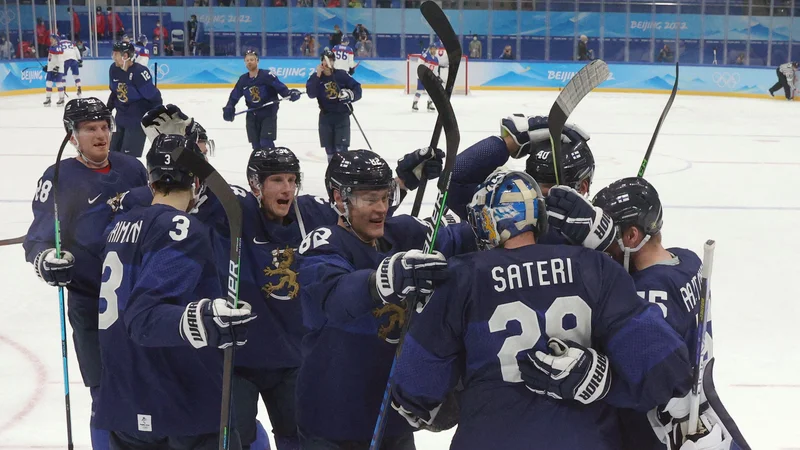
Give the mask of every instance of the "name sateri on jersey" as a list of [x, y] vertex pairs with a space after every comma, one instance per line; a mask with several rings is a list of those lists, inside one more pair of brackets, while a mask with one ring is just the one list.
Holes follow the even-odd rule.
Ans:
[[[571, 258], [562, 259], [557, 258], [546, 261], [527, 262], [522, 264], [513, 264], [506, 266], [496, 266], [491, 270], [492, 276], [495, 282], [494, 287], [495, 291], [500, 292], [522, 288], [551, 285], [573, 283], [573, 272]], [[535, 266], [536, 276], [534, 276], [534, 264]]]

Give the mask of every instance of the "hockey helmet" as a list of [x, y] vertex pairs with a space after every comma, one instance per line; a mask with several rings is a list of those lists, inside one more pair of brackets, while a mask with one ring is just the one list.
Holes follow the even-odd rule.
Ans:
[[473, 229], [480, 248], [487, 249], [498, 247], [511, 238], [525, 232], [532, 231], [537, 238], [547, 232], [547, 214], [543, 195], [537, 182], [529, 174], [518, 171], [501, 171], [494, 173], [478, 186], [467, 208], [468, 220]]
[[341, 197], [345, 200], [356, 191], [363, 190], [371, 190], [388, 189], [390, 194], [389, 204], [395, 207], [395, 201], [399, 201], [399, 196], [390, 165], [379, 155], [369, 150], [362, 149], [336, 153], [329, 163], [325, 176], [325, 183], [331, 205], [336, 207], [333, 194], [334, 190], [339, 190]]
[[149, 179], [150, 184], [158, 182], [165, 185], [170, 186], [189, 188], [194, 183], [195, 175], [187, 168], [180, 164], [170, 155], [173, 151], [179, 148], [184, 148], [184, 151], [192, 151], [203, 157], [202, 152], [192, 140], [180, 135], [169, 135], [165, 134], [157, 136], [146, 156], [146, 162]]
[[[562, 143], [561, 154], [564, 179], [562, 183], [580, 191], [581, 182], [586, 179], [591, 186], [595, 170], [595, 160], [587, 142], [581, 139], [570, 143]], [[546, 141], [533, 146], [527, 160], [525, 172], [530, 175], [539, 183], [556, 184], [555, 168], [553, 162], [551, 143]]]
[[642, 177], [628, 177], [614, 182], [597, 193], [593, 200], [593, 205], [599, 207], [613, 219], [616, 227], [621, 231], [630, 226], [637, 226], [647, 235], [654, 235], [660, 232], [663, 222], [663, 212], [661, 203], [656, 189]]
[[124, 55], [127, 55], [129, 59], [133, 58], [135, 54], [135, 49], [132, 43], [123, 41], [118, 41], [113, 44], [112, 52], [118, 52]]
[[297, 178], [296, 183], [299, 189], [301, 182], [300, 162], [294, 153], [289, 149], [285, 147], [270, 148], [255, 150], [250, 155], [246, 172], [249, 184], [254, 187], [263, 183], [266, 178], [270, 175], [284, 173], [295, 174]]
[[63, 119], [65, 130], [74, 133], [78, 131], [79, 124], [83, 122], [96, 121], [105, 120], [109, 125], [111, 131], [113, 132], [115, 128], [115, 124], [111, 112], [102, 101], [94, 97], [78, 98], [70, 100], [65, 106]]

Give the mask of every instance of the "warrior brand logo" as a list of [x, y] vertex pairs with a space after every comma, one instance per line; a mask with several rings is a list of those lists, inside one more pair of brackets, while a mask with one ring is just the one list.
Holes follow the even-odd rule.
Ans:
[[390, 261], [385, 264], [381, 264], [379, 268], [381, 277], [380, 275], [379, 279], [381, 284], [381, 290], [389, 291], [392, 289], [391, 282], [389, 275], [389, 269]]
[[588, 386], [578, 396], [583, 400], [585, 404], [592, 398], [604, 379], [607, 371], [607, 359], [601, 355], [597, 355], [598, 357], [596, 363], [594, 372]]
[[602, 240], [608, 231], [610, 224], [610, 220], [611, 222], [609, 215], [603, 214], [599, 224], [595, 231], [595, 235]]
[[228, 290], [228, 296], [231, 298], [236, 298], [238, 289], [238, 264], [231, 260], [229, 263], [229, 274], [227, 286]]
[[203, 342], [203, 337], [199, 329], [197, 320], [197, 303], [193, 303], [188, 310], [187, 317], [187, 321], [190, 331], [192, 337], [194, 341]]

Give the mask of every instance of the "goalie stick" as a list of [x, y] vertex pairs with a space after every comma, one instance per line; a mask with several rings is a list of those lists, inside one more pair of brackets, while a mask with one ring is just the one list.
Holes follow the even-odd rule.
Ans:
[[690, 407], [689, 412], [688, 435], [695, 434], [697, 430], [699, 413], [701, 388], [703, 369], [705, 362], [703, 359], [705, 338], [708, 322], [708, 311], [710, 307], [710, 287], [709, 283], [712, 272], [715, 247], [715, 240], [707, 240], [704, 247], [703, 265], [701, 271], [699, 309], [697, 317], [698, 323], [695, 346], [696, 351], [692, 377], [692, 388], [690, 396]]
[[[420, 8], [423, 16], [444, 45], [448, 58], [448, 75], [444, 91], [448, 101], [451, 96], [455, 83], [462, 55], [462, 50], [460, 42], [447, 17], [438, 4], [430, 0], [424, 2]], [[427, 179], [422, 178], [416, 192], [411, 215], [417, 217], [419, 213], [426, 188]], [[437, 148], [443, 125], [440, 111], [432, 136], [429, 147]]]
[[675, 69], [675, 81], [668, 101], [660, 117], [649, 145], [638, 172], [638, 177], [643, 177], [661, 127], [672, 105], [677, 93], [679, 80], [679, 63], [676, 62]]
[[[453, 165], [460, 141], [460, 135], [456, 118], [448, 97], [437, 78], [427, 66], [419, 65], [417, 71], [419, 78], [439, 112], [439, 118], [444, 128], [447, 145], [445, 163], [438, 181], [439, 193], [434, 207], [433, 218], [434, 222], [426, 237], [423, 249], [424, 253], [431, 253], [433, 250], [445, 208]], [[405, 319], [390, 371], [389, 376], [370, 445], [370, 450], [379, 450], [391, 401], [391, 392], [394, 386], [392, 380], [395, 371], [398, 358], [401, 353], [405, 339], [413, 317], [412, 306], [416, 304], [416, 298], [410, 296], [407, 300]]]
[[607, 79], [610, 73], [607, 65], [604, 61], [596, 59], [585, 66], [576, 74], [559, 94], [548, 115], [548, 121], [553, 159], [556, 177], [556, 184], [563, 184], [563, 166], [561, 162], [561, 134], [568, 118], [574, 109], [585, 96]]
[[[64, 388], [66, 420], [67, 430], [67, 449], [72, 450], [74, 447], [72, 434], [71, 413], [71, 406], [70, 397], [67, 346], [65, 310], [64, 287], [59, 285], [58, 290], [60, 314], [60, 326], [62, 357], [62, 365]], [[64, 150], [72, 135], [71, 129], [67, 133], [59, 149], [54, 167], [53, 186], [52, 190], [53, 198], [55, 238], [55, 247], [56, 253], [60, 258], [61, 254], [61, 241], [60, 222], [58, 208], [59, 174], [62, 155]]]
[[[239, 202], [229, 185], [219, 173], [202, 157], [193, 152], [178, 148], [172, 152], [171, 157], [180, 164], [188, 168], [199, 178], [205, 182], [207, 187], [218, 197], [228, 219], [230, 235], [230, 250], [228, 268], [227, 295], [228, 301], [238, 308], [238, 299], [242, 222], [242, 210]], [[235, 345], [224, 349], [223, 383], [222, 388], [221, 413], [219, 439], [219, 450], [226, 450], [230, 449], [231, 417], [231, 391], [234, 351]]]
[[712, 357], [707, 363], [704, 370], [702, 380], [703, 389], [710, 407], [717, 416], [733, 440], [729, 450], [750, 450], [751, 448], [744, 438], [736, 423], [727, 411], [721, 401], [715, 387], [713, 379], [713, 370], [715, 359]]

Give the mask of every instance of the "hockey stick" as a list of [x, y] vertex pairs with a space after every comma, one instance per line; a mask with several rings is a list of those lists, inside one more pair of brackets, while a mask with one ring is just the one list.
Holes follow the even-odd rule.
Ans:
[[563, 167], [561, 157], [561, 134], [568, 118], [579, 103], [586, 95], [607, 79], [610, 73], [607, 64], [603, 61], [598, 59], [590, 62], [579, 71], [559, 94], [548, 115], [548, 121], [553, 159], [556, 177], [556, 184], [564, 184]]
[[637, 177], [643, 177], [661, 127], [672, 105], [677, 93], [679, 80], [679, 63], [676, 62], [675, 68], [676, 72], [674, 85], [667, 103], [660, 117], [642, 162]]
[[157, 89], [158, 76], [158, 64], [156, 61], [154, 64], [154, 71], [155, 73], [153, 77], [154, 84], [154, 88], [155, 86]]
[[[461, 44], [448, 19], [438, 4], [432, 1], [425, 1], [420, 8], [422, 15], [442, 42], [448, 56], [449, 71], [444, 91], [448, 100], [452, 93], [455, 83], [462, 55]], [[411, 215], [417, 217], [419, 213], [427, 184], [427, 179], [421, 179], [417, 189]], [[442, 119], [440, 114], [437, 120], [429, 146], [433, 148], [437, 148], [442, 129]]]
[[[447, 95], [438, 79], [428, 67], [420, 65], [417, 70], [419, 78], [439, 112], [439, 117], [444, 128], [447, 145], [445, 163], [438, 181], [439, 193], [434, 207], [433, 218], [434, 222], [426, 237], [423, 249], [424, 253], [432, 253], [445, 208], [453, 165], [460, 141], [460, 135], [455, 115]], [[406, 299], [407, 305], [403, 327], [396, 350], [383, 398], [370, 445], [370, 450], [379, 450], [390, 406], [391, 393], [394, 387], [392, 380], [395, 371], [398, 358], [401, 353], [405, 339], [413, 317], [413, 307], [417, 302], [413, 295]]]
[[0, 240], [0, 246], [14, 245], [23, 243], [26, 237], [26, 235], [24, 235], [19, 237]]
[[[64, 384], [65, 406], [67, 429], [68, 449], [72, 450], [74, 447], [72, 435], [71, 412], [71, 405], [70, 398], [67, 347], [64, 292], [64, 287], [59, 285], [58, 290], [60, 314], [60, 325], [62, 356], [62, 367]], [[55, 231], [55, 244], [56, 254], [61, 258], [61, 230], [58, 209], [59, 174], [62, 154], [72, 135], [72, 131], [68, 131], [59, 149], [54, 167], [53, 186], [52, 190], [53, 194], [54, 223]]]
[[[286, 97], [278, 98], [278, 99], [253, 108], [247, 109], [243, 111], [235, 113], [234, 116], [236, 116], [250, 112], [256, 111], [264, 108], [271, 105], [279, 103], [289, 98], [288, 96]], [[301, 95], [306, 93], [305, 92], [301, 92]]]
[[364, 132], [364, 131], [355, 115], [353, 105], [349, 103], [348, 102], [347, 106], [361, 133], [370, 151], [372, 151], [372, 148]]
[[697, 433], [700, 402], [700, 397], [703, 368], [705, 362], [703, 359], [705, 338], [708, 322], [708, 311], [710, 307], [710, 287], [709, 283], [712, 272], [715, 247], [715, 240], [707, 240], [704, 247], [703, 265], [701, 271], [701, 289], [699, 303], [699, 309], [697, 318], [698, 324], [695, 347], [696, 351], [692, 378], [693, 376], [692, 388], [690, 396], [690, 406], [689, 413], [688, 434], [691, 435]]
[[730, 448], [738, 450], [750, 450], [751, 448], [744, 438], [736, 423], [734, 421], [723, 405], [715, 388], [713, 378], [713, 370], [715, 359], [712, 357], [707, 363], [702, 377], [703, 389], [710, 407], [715, 413], [733, 440]]
[[[230, 235], [230, 250], [228, 268], [227, 295], [228, 301], [238, 308], [238, 299], [242, 222], [242, 210], [239, 202], [229, 185], [219, 173], [202, 157], [191, 151], [185, 151], [181, 147], [172, 152], [171, 157], [180, 164], [188, 168], [199, 178], [205, 182], [207, 186], [218, 198], [228, 219]], [[224, 359], [219, 444], [219, 450], [228, 450], [230, 446], [231, 420], [231, 389], [233, 369], [234, 345], [224, 349]]]

